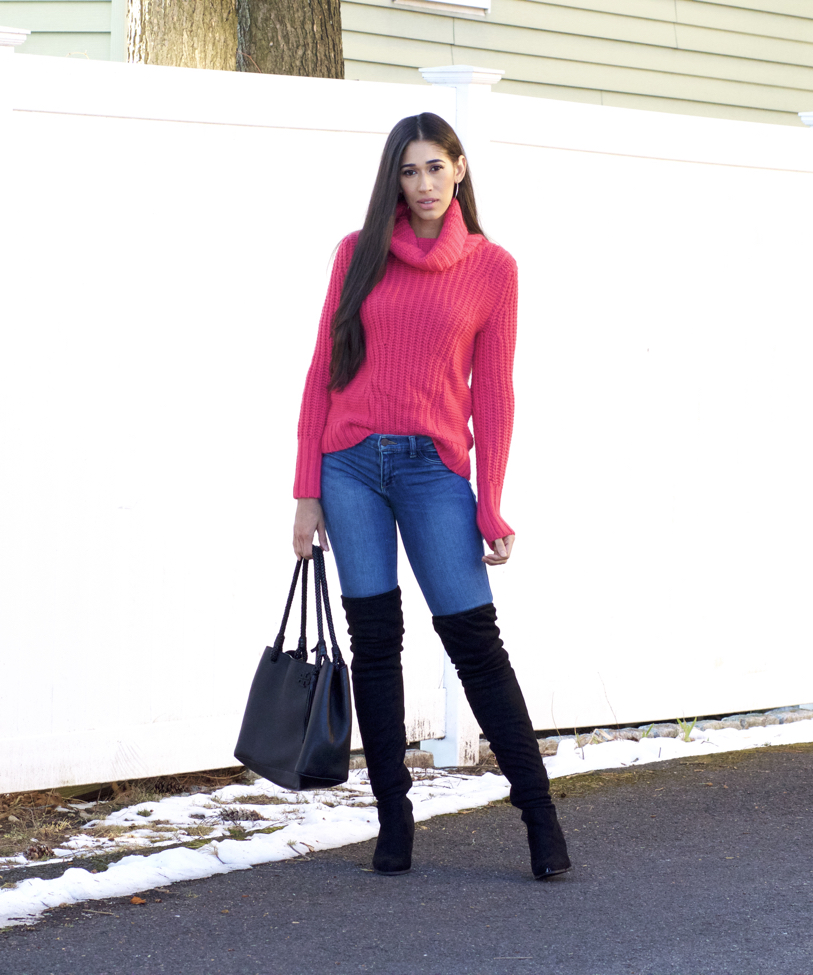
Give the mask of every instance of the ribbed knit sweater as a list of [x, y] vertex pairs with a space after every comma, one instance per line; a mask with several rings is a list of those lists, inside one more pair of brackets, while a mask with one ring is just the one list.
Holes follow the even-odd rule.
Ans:
[[[359, 232], [348, 235], [339, 245], [319, 325], [315, 351], [306, 380], [298, 428], [299, 445], [293, 497], [320, 497], [321, 455], [349, 448], [372, 434], [430, 435], [443, 462], [454, 472], [468, 479], [471, 473], [469, 452], [475, 444], [477, 464], [477, 524], [487, 542], [514, 533], [500, 515], [500, 502], [511, 437], [514, 405], [512, 371], [516, 335], [517, 267], [511, 255], [482, 236], [468, 233], [458, 202], [453, 200], [437, 240], [417, 238], [410, 224], [408, 207], [399, 205], [384, 277], [372, 290], [360, 309], [366, 344], [366, 359], [353, 380], [341, 391], [328, 391], [332, 321]], [[473, 439], [467, 422], [472, 419]]]

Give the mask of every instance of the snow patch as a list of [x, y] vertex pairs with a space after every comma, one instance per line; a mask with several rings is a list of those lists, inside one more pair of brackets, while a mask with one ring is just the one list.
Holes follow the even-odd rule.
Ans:
[[[90, 900], [124, 897], [179, 881], [193, 880], [368, 840], [378, 834], [377, 816], [365, 770], [353, 770], [345, 786], [311, 793], [294, 793], [261, 779], [250, 786], [233, 784], [208, 795], [174, 796], [120, 810], [107, 817], [103, 824], [134, 827], [127, 835], [127, 844], [154, 847], [174, 841], [150, 825], [171, 824], [188, 840], [195, 838], [184, 830], [211, 823], [213, 832], [198, 849], [182, 847], [141, 855], [128, 855], [97, 874], [75, 866], [54, 879], [29, 878], [0, 891], [0, 926], [35, 923], [49, 908]], [[692, 731], [690, 739], [646, 737], [636, 741], [616, 740], [578, 747], [574, 739], [561, 741], [556, 755], [544, 759], [551, 779], [582, 772], [626, 767], [682, 757], [813, 741], [813, 719], [741, 730]], [[416, 822], [480, 806], [508, 797], [509, 787], [505, 777], [491, 773], [469, 776], [428, 769], [425, 777], [418, 775], [410, 793]], [[113, 840], [81, 835], [66, 842], [58, 853], [71, 858], [79, 850], [116, 848]], [[262, 819], [235, 820], [247, 834], [245, 839], [228, 838], [220, 813], [229, 808], [258, 814]], [[31, 864], [19, 856], [0, 861], [3, 870]]]

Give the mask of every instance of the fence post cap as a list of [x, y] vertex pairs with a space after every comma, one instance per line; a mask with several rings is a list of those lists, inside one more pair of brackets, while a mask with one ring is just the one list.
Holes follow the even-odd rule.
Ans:
[[808, 112], [801, 112], [797, 113], [802, 121], [806, 126], [813, 127], [813, 111]]
[[501, 70], [465, 65], [449, 65], [449, 66], [418, 68], [425, 80], [431, 84], [444, 85], [478, 84], [491, 86], [499, 82], [505, 72]]
[[6, 47], [13, 48], [23, 43], [31, 32], [20, 28], [4, 27], [0, 26], [0, 47]]

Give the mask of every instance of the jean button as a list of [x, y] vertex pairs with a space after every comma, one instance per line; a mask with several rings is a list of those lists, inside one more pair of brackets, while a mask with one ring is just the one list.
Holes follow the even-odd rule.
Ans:
[[384, 446], [395, 445], [396, 441], [391, 440], [386, 438], [383, 438], [380, 442], [381, 446]]

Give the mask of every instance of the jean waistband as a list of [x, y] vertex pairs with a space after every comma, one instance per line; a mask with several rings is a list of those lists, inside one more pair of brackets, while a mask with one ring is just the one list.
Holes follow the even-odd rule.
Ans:
[[433, 439], [426, 435], [406, 435], [374, 434], [367, 437], [364, 442], [377, 449], [381, 449], [393, 452], [402, 451], [408, 451], [413, 454], [416, 449], [433, 445]]

